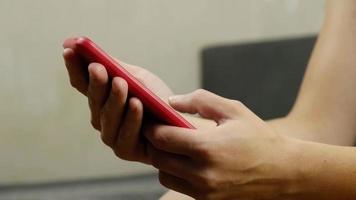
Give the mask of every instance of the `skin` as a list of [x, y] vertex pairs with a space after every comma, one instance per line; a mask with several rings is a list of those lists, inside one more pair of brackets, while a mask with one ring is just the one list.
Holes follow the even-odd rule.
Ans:
[[[70, 39], [63, 44], [65, 49], [63, 54], [72, 86], [88, 97], [91, 114], [91, 122], [94, 128], [100, 131], [103, 142], [114, 150], [116, 155], [123, 159], [151, 164], [159, 169], [160, 182], [167, 187], [198, 199], [355, 199], [356, 195], [356, 151], [354, 147], [346, 147], [354, 143], [356, 130], [356, 95], [354, 91], [356, 68], [356, 59], [352, 56], [356, 49], [356, 2], [352, 0], [327, 1], [325, 21], [312, 56], [296, 103], [289, 115], [285, 117], [266, 122], [260, 119], [239, 102], [222, 98], [206, 91], [200, 90], [190, 94], [171, 99], [170, 105], [182, 112], [197, 113], [207, 120], [195, 117], [189, 119], [199, 130], [191, 130], [147, 123], [143, 117], [142, 103], [136, 98], [127, 98], [127, 85], [125, 81], [117, 77], [110, 82], [104, 67], [97, 63], [85, 64], [71, 48], [73, 44]], [[159, 78], [142, 68], [121, 63], [139, 80], [163, 99], [168, 99], [173, 93]], [[190, 199], [173, 192], [166, 194], [162, 199]]]
[[356, 49], [356, 2], [352, 0], [339, 0], [333, 1], [327, 1], [324, 23], [319, 35], [318, 40], [310, 60], [301, 88], [300, 92], [293, 109], [287, 117], [271, 121], [271, 125], [276, 127], [281, 133], [302, 139], [331, 144], [346, 145], [351, 145], [355, 144], [356, 138], [356, 125], [355, 121], [356, 117], [356, 94], [353, 89], [356, 83], [354, 76], [356, 73], [356, 61], [354, 58], [354, 53]]
[[[97, 63], [86, 63], [77, 55], [73, 49], [74, 41], [72, 37], [64, 42], [63, 47], [64, 47], [63, 56], [68, 73], [70, 85], [87, 97], [91, 115], [91, 125], [100, 132], [101, 141], [112, 149], [116, 156], [122, 159], [150, 164], [150, 160], [147, 154], [147, 146], [145, 140], [140, 133], [145, 127], [143, 116], [144, 112], [142, 104], [140, 100], [134, 97], [128, 98], [128, 87], [126, 81], [119, 77], [114, 77], [110, 83], [105, 67]], [[168, 102], [168, 97], [173, 95], [171, 89], [159, 78], [150, 72], [140, 67], [128, 64], [121, 61], [117, 61], [137, 79], [162, 99]], [[194, 126], [205, 129], [216, 125], [212, 121], [190, 116], [185, 116]]]
[[[155, 126], [145, 130], [145, 135], [153, 146], [149, 146], [149, 153], [151, 157], [152, 165], [159, 169], [159, 177], [162, 184], [167, 187], [198, 199], [230, 199], [238, 197], [242, 199], [248, 199], [255, 197], [266, 199], [273, 199], [277, 197], [284, 197], [290, 193], [294, 193], [294, 190], [290, 190], [298, 180], [298, 174], [291, 174], [298, 171], [289, 165], [297, 158], [291, 155], [295, 152], [291, 141], [279, 134], [266, 123], [255, 115], [240, 102], [226, 99], [203, 90], [198, 90], [191, 94], [172, 98], [170, 103], [176, 110], [187, 113], [198, 114], [205, 118], [214, 120], [219, 125], [208, 130], [192, 130], [161, 125]], [[281, 156], [280, 152], [285, 152]], [[255, 195], [257, 191], [259, 196]]]
[[168, 188], [188, 195], [196, 199], [269, 199], [273, 200], [294, 199], [354, 199], [356, 195], [356, 149], [352, 147], [344, 147], [304, 141], [278, 133], [273, 127], [259, 118], [240, 102], [224, 98], [203, 90], [198, 90], [190, 94], [172, 98], [169, 104], [179, 111], [193, 114], [197, 113], [206, 118], [212, 119], [217, 122], [218, 126], [205, 130], [193, 130], [161, 125], [157, 125], [148, 129], [144, 133], [153, 147], [149, 146], [149, 154], [151, 158], [152, 165], [159, 169], [160, 182]]

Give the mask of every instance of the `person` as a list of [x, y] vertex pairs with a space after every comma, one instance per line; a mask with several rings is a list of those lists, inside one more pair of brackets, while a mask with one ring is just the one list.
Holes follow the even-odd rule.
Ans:
[[143, 106], [139, 99], [127, 96], [127, 83], [117, 76], [110, 82], [104, 66], [96, 63], [85, 65], [73, 49], [70, 42], [64, 44], [65, 49], [63, 54], [72, 86], [88, 97], [91, 114], [91, 122], [94, 128], [100, 131], [102, 141], [113, 149], [114, 153], [120, 158], [152, 165], [158, 169], [161, 184], [179, 193], [170, 192], [161, 199], [170, 199], [189, 198], [181, 193], [197, 199], [289, 199], [356, 199], [356, 148], [352, 147], [356, 137], [356, 56], [356, 0], [328, 0], [326, 4], [325, 20], [309, 63], [297, 100], [291, 111], [287, 116], [269, 121], [263, 121], [239, 101], [227, 99], [201, 89], [189, 94], [174, 96], [170, 88], [156, 76], [142, 68], [122, 63], [133, 75], [178, 111], [184, 113], [199, 114], [200, 117], [193, 117], [189, 119], [198, 129], [193, 130], [158, 124], [147, 124], [143, 117]]

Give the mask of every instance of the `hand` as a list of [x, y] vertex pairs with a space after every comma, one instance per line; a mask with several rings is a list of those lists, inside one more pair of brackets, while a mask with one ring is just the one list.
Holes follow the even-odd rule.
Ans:
[[198, 199], [285, 199], [297, 191], [296, 187], [298, 180], [297, 171], [298, 158], [295, 152], [298, 143], [294, 140], [277, 134], [274, 130], [239, 102], [223, 98], [203, 90], [199, 90], [191, 94], [171, 98], [170, 103], [176, 110], [193, 114], [198, 112], [202, 117], [215, 120], [219, 125], [209, 130], [194, 130], [160, 125], [146, 129], [145, 134], [151, 144], [148, 148], [148, 153], [151, 158], [152, 165], [159, 169], [159, 179], [164, 186]]
[[[97, 63], [87, 63], [73, 50], [74, 43], [74, 39], [68, 39], [63, 43], [64, 49], [63, 55], [67, 69], [71, 85], [88, 98], [91, 115], [91, 123], [93, 127], [101, 132], [101, 138], [104, 143], [113, 149], [113, 150], [118, 157], [128, 160], [149, 163], [146, 154], [146, 149], [145, 144], [139, 134], [142, 124], [144, 110], [141, 102], [136, 98], [127, 98], [128, 89], [126, 81], [118, 77], [114, 78], [111, 82], [104, 66]], [[156, 76], [143, 68], [131, 65], [118, 61], [124, 67], [136, 78], [165, 101], [169, 96], [173, 93], [166, 84]]]

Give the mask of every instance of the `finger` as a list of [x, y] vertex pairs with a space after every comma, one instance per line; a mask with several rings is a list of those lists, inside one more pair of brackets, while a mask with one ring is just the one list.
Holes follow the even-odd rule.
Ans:
[[[124, 62], [117, 59], [115, 59], [117, 63], [123, 67], [125, 69], [133, 76], [134, 76], [136, 80], [137, 80], [144, 85], [149, 89], [155, 91], [155, 88], [157, 91], [157, 88], [152, 87], [152, 85], [152, 84], [151, 84], [146, 85], [146, 83], [154, 81], [157, 82], [157, 79], [152, 77], [151, 73], [147, 73], [147, 70], [144, 69], [140, 67], [134, 65], [128, 64]], [[157, 84], [153, 84], [154, 85], [158, 85]], [[160, 81], [159, 79], [158, 81]], [[159, 89], [161, 89], [160, 87]]]
[[115, 61], [118, 63], [128, 71], [134, 75], [134, 74], [139, 73], [139, 71], [143, 70], [143, 69], [137, 66], [129, 64], [115, 58]]
[[112, 81], [112, 85], [110, 94], [100, 112], [100, 116], [101, 136], [103, 142], [107, 145], [113, 148], [117, 136], [117, 132], [122, 120], [122, 116], [125, 109], [126, 99], [127, 101], [128, 87], [126, 81], [119, 77], [115, 77]]
[[160, 170], [178, 177], [182, 178], [186, 180], [192, 180], [191, 177], [193, 177], [196, 168], [194, 165], [192, 160], [188, 157], [166, 152], [155, 148], [150, 144], [148, 144], [147, 147], [147, 153], [151, 163], [154, 167]]
[[101, 64], [95, 63], [91, 63], [88, 68], [89, 74], [89, 82], [87, 95], [88, 97], [90, 110], [91, 112], [91, 122], [94, 128], [98, 129], [96, 130], [101, 130], [100, 121], [100, 111], [104, 104], [106, 100], [108, 93], [109, 86], [108, 83], [108, 75], [105, 69]]
[[197, 133], [196, 130], [182, 128], [162, 125], [158, 126], [153, 126], [145, 130], [144, 133], [145, 136], [154, 147], [164, 151], [177, 154], [190, 156], [194, 156], [196, 152], [195, 148], [200, 142], [201, 138], [197, 137]]
[[75, 45], [77, 38], [78, 37], [73, 37], [66, 39], [63, 43], [63, 45], [62, 43], [63, 48], [68, 48], [75, 49]]
[[65, 48], [63, 52], [63, 56], [67, 70], [68, 72], [71, 85], [83, 94], [86, 95], [87, 91], [88, 83], [88, 74], [87, 67], [80, 58], [72, 49], [68, 48]]
[[170, 190], [164, 194], [159, 200], [170, 200], [174, 199], [185, 200], [194, 200], [193, 198], [181, 193], [175, 192], [177, 191]]
[[162, 185], [168, 188], [187, 195], [194, 197], [198, 194], [198, 187], [197, 189], [194, 185], [187, 181], [183, 179], [177, 177], [168, 173], [161, 171], [159, 171], [159, 180]]
[[225, 119], [232, 119], [242, 112], [244, 107], [241, 103], [221, 97], [205, 90], [196, 90], [195, 92], [185, 95], [172, 96], [169, 100], [170, 105], [175, 109], [181, 112], [189, 113], [194, 114], [198, 113], [200, 115], [205, 118], [209, 118], [218, 122]]
[[143, 106], [141, 102], [136, 98], [131, 98], [128, 103], [128, 109], [124, 120], [118, 132], [118, 137], [116, 138], [115, 149], [116, 154], [120, 157], [126, 159], [139, 161], [147, 163], [147, 157], [145, 153], [146, 150], [141, 137], [140, 136], [140, 132], [142, 124], [143, 114]]

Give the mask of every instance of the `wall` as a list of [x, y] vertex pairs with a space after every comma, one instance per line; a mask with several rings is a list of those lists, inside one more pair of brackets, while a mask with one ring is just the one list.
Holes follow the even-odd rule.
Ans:
[[200, 78], [199, 69], [199, 51], [207, 45], [303, 35], [317, 32], [322, 21], [324, 1], [320, 0], [307, 1], [291, 0], [223, 0], [218, 1], [198, 0], [193, 1], [189, 0], [170, 1], [164, 0], [60, 0], [33, 0], [29, 1], [11, 0], [0, 0], [0, 126], [0, 183], [4, 184], [23, 183], [124, 175], [146, 172], [153, 170], [143, 165], [121, 161], [115, 158], [110, 150], [102, 145], [97, 134], [90, 126], [86, 99], [70, 88], [61, 57], [61, 43], [67, 36], [89, 35], [115, 56], [129, 63], [143, 66], [157, 74], [178, 93], [191, 91], [199, 87]]

